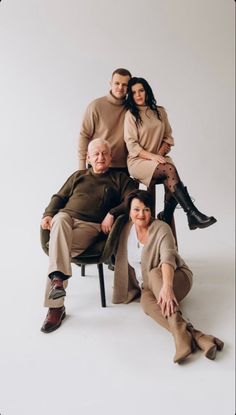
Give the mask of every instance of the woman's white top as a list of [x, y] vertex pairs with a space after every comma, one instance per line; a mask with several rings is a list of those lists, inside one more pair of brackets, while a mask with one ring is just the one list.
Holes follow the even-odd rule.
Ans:
[[140, 286], [142, 286], [143, 281], [142, 277], [141, 266], [141, 257], [142, 251], [144, 244], [140, 243], [137, 237], [136, 228], [135, 230], [135, 225], [132, 225], [128, 238], [127, 248], [128, 260], [129, 265], [134, 268], [137, 280], [138, 280]]

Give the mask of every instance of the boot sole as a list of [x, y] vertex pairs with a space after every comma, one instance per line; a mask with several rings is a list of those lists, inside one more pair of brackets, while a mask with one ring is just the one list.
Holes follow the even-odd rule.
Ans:
[[207, 224], [197, 225], [199, 226], [195, 225], [189, 225], [189, 228], [190, 230], [194, 230], [198, 228], [201, 229], [203, 229], [212, 225], [218, 221], [214, 218], [212, 221]]
[[190, 351], [188, 351], [184, 356], [180, 356], [182, 357], [177, 360], [174, 360], [174, 363], [176, 363], [180, 364], [189, 356], [193, 353], [193, 350]]
[[48, 298], [51, 299], [55, 300], [66, 296], [66, 292], [63, 290], [59, 289], [55, 289], [51, 291]]
[[220, 351], [222, 350], [224, 346], [224, 342], [223, 342], [219, 339], [218, 338], [214, 338], [214, 343], [216, 344], [218, 352], [219, 351]]

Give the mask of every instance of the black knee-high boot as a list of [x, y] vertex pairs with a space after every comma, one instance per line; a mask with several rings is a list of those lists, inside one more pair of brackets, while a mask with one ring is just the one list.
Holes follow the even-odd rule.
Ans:
[[168, 200], [165, 200], [164, 205], [164, 210], [160, 212], [157, 216], [158, 219], [163, 221], [170, 225], [171, 225], [173, 214], [178, 203], [175, 197], [174, 196], [170, 196], [172, 197]]
[[179, 203], [187, 215], [189, 228], [192, 230], [198, 228], [205, 228], [215, 223], [217, 221], [216, 220], [213, 216], [209, 217], [203, 214], [196, 208], [191, 199], [188, 192], [186, 187], [185, 187], [181, 181], [174, 186], [174, 190], [173, 195], [178, 203]]

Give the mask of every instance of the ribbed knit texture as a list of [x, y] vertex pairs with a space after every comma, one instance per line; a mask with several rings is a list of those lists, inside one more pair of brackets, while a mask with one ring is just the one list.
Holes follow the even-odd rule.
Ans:
[[[148, 288], [148, 281], [150, 271], [154, 272], [156, 268], [158, 274], [162, 263], [170, 264], [175, 270], [178, 269], [182, 270], [189, 278], [190, 285], [192, 285], [192, 273], [178, 253], [176, 247], [173, 235], [169, 226], [165, 223], [158, 220], [154, 220], [149, 227], [148, 239], [144, 246], [142, 253], [141, 265], [144, 288]], [[130, 229], [133, 223], [129, 222], [125, 225], [120, 237], [116, 260], [113, 297], [113, 303], [124, 303], [132, 301], [138, 293], [139, 289], [135, 276], [134, 270], [128, 265], [127, 252], [127, 242]]]
[[97, 99], [91, 102], [87, 108], [83, 119], [79, 139], [78, 147], [79, 169], [86, 169], [86, 155], [89, 142], [93, 139], [100, 138], [107, 140], [111, 146], [112, 154], [112, 160], [111, 167], [127, 167], [127, 151], [124, 139], [124, 119], [125, 115], [124, 100], [117, 99], [109, 93], [108, 95]]
[[91, 168], [83, 172], [77, 171], [71, 175], [59, 191], [59, 192], [53, 195], [50, 203], [42, 216], [54, 216], [59, 210], [67, 213], [72, 217], [85, 221], [101, 223], [104, 218], [109, 211], [116, 217], [118, 215], [125, 212], [123, 208], [120, 204], [128, 193], [137, 188], [137, 184], [124, 173], [110, 170], [101, 174], [95, 174]]
[[[149, 107], [144, 106], [140, 108], [140, 114], [143, 124], [136, 126], [135, 117], [128, 110], [125, 116], [124, 131], [124, 137], [127, 147], [129, 153], [127, 163], [130, 175], [146, 185], [149, 186], [151, 180], [155, 169], [159, 163], [155, 161], [142, 159], [138, 155], [143, 149], [157, 155], [163, 141], [173, 146], [174, 142], [172, 135], [172, 131], [164, 108], [159, 108], [159, 112], [161, 113], [161, 122], [156, 115]], [[166, 156], [166, 161], [173, 163], [170, 157]]]

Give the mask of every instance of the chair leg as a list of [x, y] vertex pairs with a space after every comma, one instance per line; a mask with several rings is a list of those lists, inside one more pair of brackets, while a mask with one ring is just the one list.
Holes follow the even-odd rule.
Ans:
[[101, 303], [102, 307], [106, 307], [106, 303], [105, 288], [104, 280], [103, 265], [104, 264], [100, 263], [98, 264], [97, 264], [99, 275], [100, 290], [101, 298]]
[[85, 265], [83, 264], [81, 264], [81, 276], [85, 276]]
[[147, 189], [150, 193], [152, 198], [152, 214], [155, 219], [156, 215], [156, 193], [155, 184], [147, 188]]

